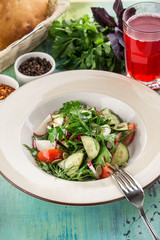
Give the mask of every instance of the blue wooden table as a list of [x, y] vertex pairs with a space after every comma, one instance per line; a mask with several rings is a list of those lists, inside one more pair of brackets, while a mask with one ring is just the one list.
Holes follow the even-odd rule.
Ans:
[[[58, 205], [52, 203], [48, 203], [34, 198], [24, 193], [17, 189], [9, 183], [2, 177], [0, 177], [0, 240], [144, 240], [148, 240], [152, 239], [144, 224], [140, 218], [137, 209], [124, 199], [118, 202], [96, 206], [84, 207], [77, 207]], [[160, 236], [160, 179], [147, 189], [145, 189], [145, 196], [144, 209], [149, 220]], [[77, 3], [71, 3], [71, 5], [63, 17], [68, 18], [76, 18], [81, 16], [86, 13], [91, 14], [90, 9], [91, 6], [97, 6], [104, 7], [108, 10], [109, 8], [111, 15], [113, 12], [112, 7], [113, 1], [109, 2]], [[50, 52], [46, 41], [35, 50]], [[2, 73], [15, 77], [12, 65], [11, 67]], [[124, 7], [128, 6], [132, 2], [124, 2]]]

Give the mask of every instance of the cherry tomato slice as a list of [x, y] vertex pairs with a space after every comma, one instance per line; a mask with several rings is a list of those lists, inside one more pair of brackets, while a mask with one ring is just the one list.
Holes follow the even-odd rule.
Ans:
[[37, 159], [40, 161], [46, 162], [47, 163], [51, 163], [55, 160], [60, 159], [62, 159], [63, 152], [57, 149], [50, 149], [48, 150], [40, 151], [37, 155]]
[[134, 129], [135, 131], [136, 128], [135, 123], [133, 123], [129, 125], [128, 128], [129, 131], [133, 131], [134, 132], [132, 132], [127, 136], [126, 136], [122, 142], [127, 146], [131, 143], [134, 137], [135, 133]]
[[109, 173], [113, 174], [113, 170], [110, 168], [108, 163], [106, 161], [105, 165], [107, 166], [103, 167], [102, 165], [102, 172], [100, 176], [100, 178], [106, 178], [110, 176]]

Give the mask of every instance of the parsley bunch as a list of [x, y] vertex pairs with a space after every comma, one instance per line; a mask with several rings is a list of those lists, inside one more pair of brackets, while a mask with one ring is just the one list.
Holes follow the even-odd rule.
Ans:
[[124, 62], [117, 58], [111, 47], [111, 43], [107, 37], [108, 34], [113, 32], [113, 29], [107, 26], [105, 28], [101, 27], [95, 19], [91, 19], [88, 15], [84, 15], [83, 17], [77, 20], [69, 20], [71, 21], [62, 20], [62, 22], [58, 21], [53, 22], [52, 26], [50, 28], [49, 33], [49, 37], [52, 44], [52, 53], [53, 57], [57, 60], [57, 68], [69, 70], [70, 69], [93, 69], [111, 71], [120, 73], [124, 73]]

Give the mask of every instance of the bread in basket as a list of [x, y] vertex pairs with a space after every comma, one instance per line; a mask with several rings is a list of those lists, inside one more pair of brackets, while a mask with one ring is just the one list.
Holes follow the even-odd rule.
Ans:
[[8, 0], [1, 0], [0, 5], [0, 30], [1, 34], [0, 39], [0, 73], [14, 63], [17, 57], [24, 53], [28, 52], [32, 50], [40, 44], [47, 36], [49, 28], [54, 20], [64, 13], [69, 6], [69, 0]]

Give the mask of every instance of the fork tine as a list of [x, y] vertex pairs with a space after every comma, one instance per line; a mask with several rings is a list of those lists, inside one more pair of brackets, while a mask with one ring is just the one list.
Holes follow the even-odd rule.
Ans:
[[120, 175], [125, 181], [126, 183], [127, 181], [127, 184], [132, 188], [131, 192], [133, 190], [137, 190], [137, 185], [135, 184], [135, 180], [133, 183], [133, 181], [127, 173], [120, 169], [117, 170], [117, 171]]
[[123, 174], [123, 176], [130, 180], [130, 183], [132, 186], [133, 187], [136, 189], [137, 189], [137, 186], [143, 193], [143, 190], [141, 186], [132, 176], [122, 169], [119, 169], [121, 170], [117, 170], [122, 174]]
[[125, 195], [130, 192], [128, 190], [125, 186], [125, 183], [124, 182], [118, 175], [114, 173], [115, 174], [110, 174], [110, 175], [117, 183], [121, 189], [124, 193]]
[[132, 187], [132, 185], [130, 183], [129, 179], [127, 179], [124, 175], [120, 173], [121, 172], [117, 170], [115, 173], [115, 175], [119, 177], [119, 178], [125, 187], [126, 187], [129, 193], [130, 190], [130, 192], [134, 190]]

